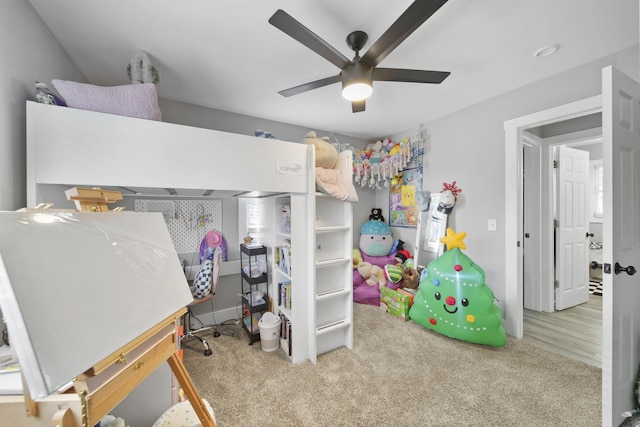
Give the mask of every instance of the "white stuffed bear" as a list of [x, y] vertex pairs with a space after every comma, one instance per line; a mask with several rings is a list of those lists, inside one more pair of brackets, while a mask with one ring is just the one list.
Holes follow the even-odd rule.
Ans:
[[378, 266], [365, 261], [359, 263], [357, 269], [361, 276], [365, 279], [365, 283], [370, 286], [376, 286], [380, 287], [386, 286], [387, 282], [385, 273], [383, 269]]
[[327, 169], [333, 169], [337, 164], [339, 157], [338, 153], [335, 147], [329, 143], [329, 137], [317, 138], [315, 131], [309, 131], [302, 143], [314, 145], [315, 149], [315, 166]]

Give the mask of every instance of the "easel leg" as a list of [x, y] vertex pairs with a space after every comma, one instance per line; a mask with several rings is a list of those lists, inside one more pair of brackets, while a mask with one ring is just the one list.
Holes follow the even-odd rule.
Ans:
[[203, 427], [216, 427], [216, 424], [208, 410], [207, 410], [194, 385], [183, 363], [178, 357], [176, 353], [173, 353], [167, 360], [172, 370], [184, 392], [201, 422]]

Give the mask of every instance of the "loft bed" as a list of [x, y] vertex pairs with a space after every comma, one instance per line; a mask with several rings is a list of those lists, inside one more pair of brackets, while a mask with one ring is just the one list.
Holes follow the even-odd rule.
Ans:
[[314, 150], [309, 145], [236, 134], [207, 129], [49, 105], [27, 101], [27, 207], [33, 207], [44, 200], [43, 189], [45, 185], [94, 186], [117, 189], [125, 195], [232, 197], [284, 193], [308, 193], [314, 191]]
[[[315, 226], [312, 213], [315, 208], [315, 148], [310, 145], [255, 137], [137, 118], [42, 104], [27, 101], [27, 207], [33, 208], [42, 202], [67, 203], [62, 190], [74, 187], [96, 187], [120, 191], [125, 196], [137, 197], [198, 198], [217, 199], [259, 197], [290, 193], [306, 210], [300, 213], [300, 221], [312, 237]], [[351, 152], [341, 152], [340, 169], [351, 174]], [[313, 261], [311, 256], [305, 269], [313, 271]]]

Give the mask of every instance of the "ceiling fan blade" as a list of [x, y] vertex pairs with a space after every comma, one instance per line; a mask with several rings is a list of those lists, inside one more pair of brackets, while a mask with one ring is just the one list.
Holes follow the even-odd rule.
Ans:
[[450, 75], [450, 72], [420, 70], [404, 69], [382, 68], [373, 68], [373, 81], [392, 81], [403, 82], [426, 83], [440, 84], [444, 80]]
[[441, 7], [448, 0], [415, 0], [409, 7], [366, 52], [361, 61], [375, 67], [385, 58], [403, 41]]
[[365, 111], [365, 100], [360, 100], [362, 101], [352, 101], [352, 112], [355, 113]]
[[330, 45], [298, 21], [279, 8], [269, 20], [270, 23], [302, 44], [318, 54], [341, 69], [348, 65], [351, 61]]
[[329, 77], [286, 89], [278, 92], [282, 96], [288, 97], [305, 92], [311, 90], [326, 86], [334, 83], [341, 82], [341, 78], [340, 74], [335, 76]]

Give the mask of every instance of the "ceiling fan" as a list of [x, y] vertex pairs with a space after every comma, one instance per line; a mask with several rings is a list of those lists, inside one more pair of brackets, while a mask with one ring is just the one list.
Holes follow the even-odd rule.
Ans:
[[354, 59], [350, 60], [294, 18], [282, 10], [278, 9], [268, 21], [273, 25], [338, 67], [341, 71], [338, 75], [310, 82], [277, 92], [287, 97], [342, 81], [342, 93], [345, 98], [352, 101], [352, 112], [357, 113], [365, 110], [365, 99], [372, 94], [372, 81], [387, 81], [440, 84], [451, 72], [388, 68], [378, 68], [377, 65], [414, 31], [441, 7], [448, 0], [415, 0], [409, 7], [368, 50], [362, 57], [358, 54], [368, 40], [368, 35], [362, 31], [355, 31], [349, 34], [346, 39], [347, 44], [355, 53]]

